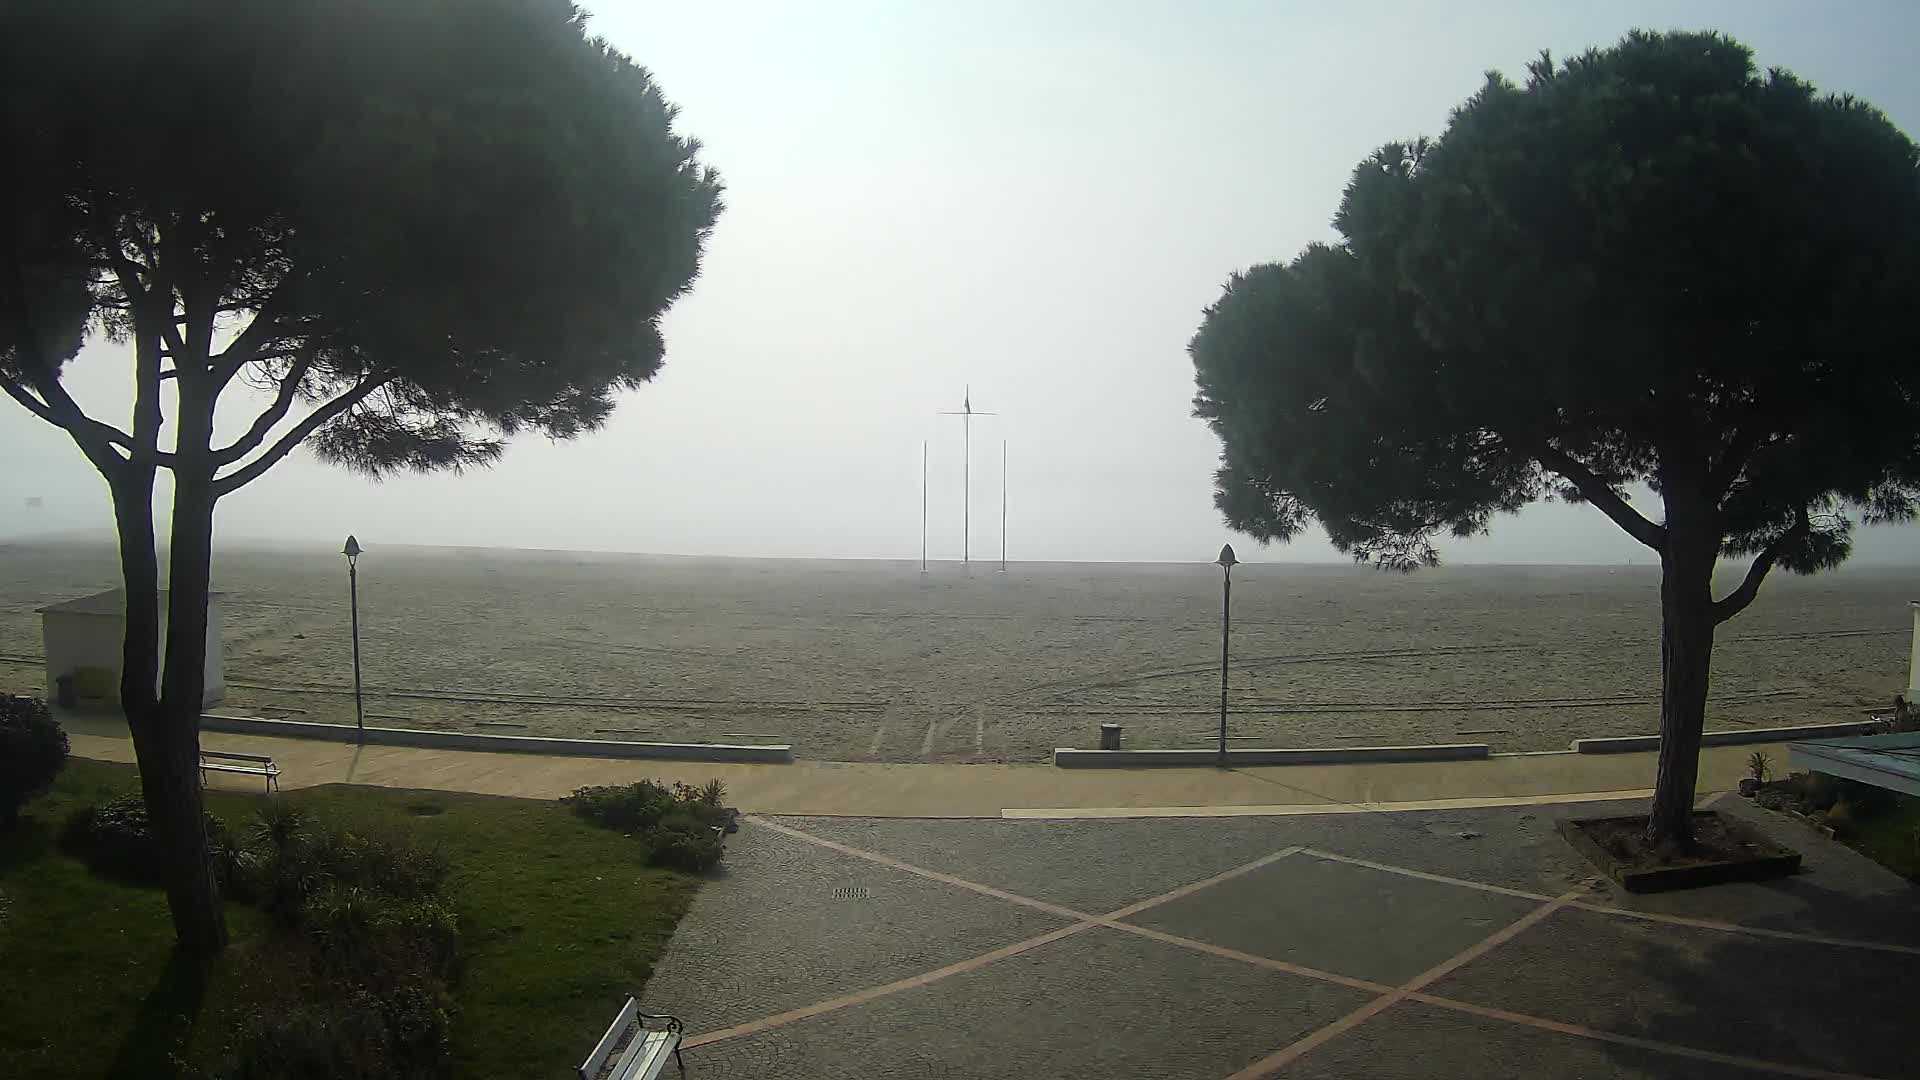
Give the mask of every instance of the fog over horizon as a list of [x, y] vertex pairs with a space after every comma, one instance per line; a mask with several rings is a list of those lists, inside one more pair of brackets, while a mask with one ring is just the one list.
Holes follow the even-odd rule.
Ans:
[[[1015, 561], [1207, 561], [1227, 541], [1249, 561], [1345, 563], [1318, 531], [1269, 548], [1226, 529], [1211, 500], [1218, 441], [1189, 411], [1194, 382], [1184, 346], [1230, 273], [1333, 237], [1330, 220], [1353, 165], [1386, 140], [1436, 133], [1492, 67], [1518, 76], [1543, 47], [1560, 56], [1615, 41], [1630, 27], [1720, 29], [1821, 88], [1871, 100], [1908, 134], [1920, 134], [1920, 71], [1908, 54], [1920, 31], [1920, 5], [1898, 3], [1608, 2], [1585, 5], [1380, 3], [1341, 9], [1255, 3], [886, 3], [676, 5], [599, 0], [590, 26], [650, 69], [728, 188], [700, 279], [665, 319], [666, 364], [654, 382], [625, 396], [605, 429], [562, 444], [523, 435], [492, 470], [371, 481], [297, 453], [218, 507], [216, 545], [337, 546], [349, 531], [366, 543], [724, 556], [918, 559], [921, 549], [921, 445], [927, 444], [929, 556], [954, 561], [961, 556], [961, 420], [963, 394], [988, 415], [973, 422], [971, 551], [980, 562], [999, 557], [1002, 447], [1006, 447], [1009, 558]], [[0, 400], [0, 539], [111, 534], [107, 489], [65, 434]], [[1654, 557], [1590, 507], [1547, 503], [1495, 521], [1490, 536], [1439, 543], [1448, 564], [1650, 564]], [[73, 363], [66, 382], [88, 411], [117, 422], [127, 414], [129, 369], [119, 346], [94, 340]], [[1920, 525], [1859, 530], [1855, 563], [1920, 565]], [[236, 435], [260, 404], [230, 393], [219, 428]]]

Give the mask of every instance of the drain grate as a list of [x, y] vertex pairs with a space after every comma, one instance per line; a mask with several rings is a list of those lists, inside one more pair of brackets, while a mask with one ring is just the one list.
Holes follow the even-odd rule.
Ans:
[[869, 899], [871, 894], [865, 886], [843, 886], [832, 889], [832, 898], [840, 900]]

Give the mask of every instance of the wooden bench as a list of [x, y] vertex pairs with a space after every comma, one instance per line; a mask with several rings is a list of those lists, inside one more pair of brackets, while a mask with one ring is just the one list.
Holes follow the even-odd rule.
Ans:
[[278, 790], [277, 778], [280, 771], [269, 756], [206, 750], [202, 749], [199, 765], [203, 787], [206, 783], [208, 771], [216, 771], [262, 776], [269, 792]]
[[[679, 1018], [639, 1012], [636, 999], [629, 997], [591, 1053], [578, 1068], [579, 1080], [654, 1080], [662, 1074], [668, 1056], [672, 1057], [684, 1078], [685, 1070], [680, 1051], [684, 1027]], [[661, 1026], [648, 1028], [647, 1021], [658, 1021]]]

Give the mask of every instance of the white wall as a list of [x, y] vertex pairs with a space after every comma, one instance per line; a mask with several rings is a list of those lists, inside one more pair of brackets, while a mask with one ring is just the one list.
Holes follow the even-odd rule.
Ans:
[[[43, 614], [43, 641], [48, 701], [57, 699], [57, 679], [82, 667], [96, 667], [112, 671], [115, 705], [122, 662], [125, 616], [53, 611]], [[222, 623], [219, 597], [209, 597], [203, 705], [213, 705], [224, 698], [224, 669], [222, 651]], [[164, 606], [161, 613], [160, 656], [164, 654], [167, 627]]]

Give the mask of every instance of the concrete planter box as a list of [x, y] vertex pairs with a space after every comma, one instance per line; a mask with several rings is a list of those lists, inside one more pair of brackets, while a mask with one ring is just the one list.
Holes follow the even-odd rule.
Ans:
[[1694, 811], [1695, 823], [1713, 822], [1723, 827], [1728, 835], [1752, 847], [1752, 853], [1672, 866], [1635, 865], [1619, 859], [1592, 835], [1596, 827], [1629, 823], [1643, 826], [1644, 817], [1565, 820], [1559, 821], [1559, 831], [1587, 860], [1628, 891], [1638, 893], [1665, 891], [1733, 882], [1755, 881], [1787, 876], [1800, 872], [1802, 855], [1772, 842], [1745, 824], [1710, 811]]
[[[1478, 760], [1490, 757], [1488, 744], [1438, 744], [1434, 745], [1290, 749], [1230, 748], [1227, 753], [1228, 765], [1281, 765]], [[1058, 748], [1054, 752], [1054, 765], [1065, 768], [1212, 767], [1220, 762], [1218, 749], [1199, 750], [1181, 749], [1105, 750]]]
[[[366, 727], [363, 740], [366, 744], [486, 752], [509, 752], [588, 757], [690, 760], [710, 762], [788, 763], [794, 760], [790, 744], [753, 745], [642, 742], [553, 738], [517, 735], [495, 735], [448, 731]], [[201, 730], [227, 733], [315, 739], [350, 743], [362, 740], [360, 731], [352, 726], [312, 722], [209, 715], [201, 716]]]

